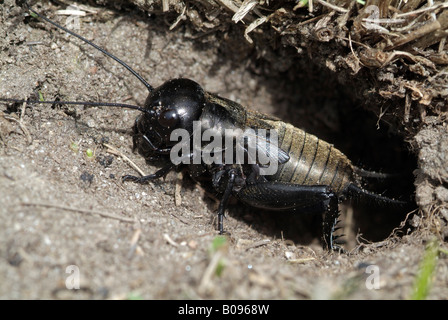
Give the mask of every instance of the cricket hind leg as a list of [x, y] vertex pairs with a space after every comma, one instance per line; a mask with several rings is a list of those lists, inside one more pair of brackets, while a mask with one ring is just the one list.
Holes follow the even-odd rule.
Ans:
[[337, 240], [344, 235], [339, 235], [335, 236], [334, 233], [341, 228], [336, 226], [340, 222], [339, 218], [340, 214], [339, 207], [339, 200], [337, 196], [331, 197], [326, 209], [323, 220], [322, 229], [323, 233], [322, 237], [323, 241], [324, 249], [335, 251], [344, 252], [344, 249], [340, 245], [342, 244]]
[[337, 240], [341, 236], [335, 236], [334, 232], [339, 229], [336, 225], [339, 221], [339, 211], [338, 207], [339, 203], [339, 196], [333, 192], [329, 186], [325, 185], [299, 185], [288, 183], [271, 181], [269, 182], [252, 184], [245, 187], [237, 193], [237, 197], [242, 201], [254, 207], [271, 210], [293, 210], [299, 212], [320, 213], [324, 213], [322, 228], [324, 249], [340, 251], [342, 250]]

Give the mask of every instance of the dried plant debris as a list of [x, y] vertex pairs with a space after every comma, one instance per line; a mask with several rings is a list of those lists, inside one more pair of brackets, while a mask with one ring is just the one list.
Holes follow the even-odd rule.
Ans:
[[[314, 63], [323, 65], [333, 71], [347, 71], [345, 82], [368, 77], [375, 82], [375, 87], [359, 86], [359, 93], [368, 92], [370, 102], [372, 90], [378, 94], [374, 99], [383, 98], [387, 100], [398, 97], [404, 106], [405, 97], [409, 94], [414, 105], [422, 104], [437, 111], [437, 103], [448, 96], [445, 66], [448, 65], [448, 56], [446, 40], [448, 33], [448, 3], [443, 1], [423, 0], [373, 0], [369, 1], [341, 0], [306, 0], [296, 1], [238, 0], [195, 1], [159, 0], [131, 0], [139, 7], [149, 12], [175, 12], [179, 15], [173, 20], [172, 29], [183, 23], [193, 27], [197, 31], [197, 35], [224, 31], [236, 24], [243, 28], [246, 41], [257, 48], [260, 56], [266, 55], [266, 47], [275, 46], [279, 43], [296, 48], [298, 55], [308, 55]], [[114, 0], [114, 6], [120, 5]]]

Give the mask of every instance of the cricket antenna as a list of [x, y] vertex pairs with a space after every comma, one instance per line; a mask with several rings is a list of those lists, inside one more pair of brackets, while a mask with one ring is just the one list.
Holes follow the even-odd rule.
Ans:
[[151, 113], [151, 111], [147, 109], [138, 106], [127, 104], [120, 103], [98, 102], [87, 102], [65, 101], [47, 101], [33, 100], [29, 100], [6, 98], [0, 98], [0, 101], [12, 103], [24, 103], [47, 104], [57, 104], [78, 105], [101, 106], [112, 107], [116, 107], [132, 109], [147, 113]]
[[30, 11], [42, 19], [53, 25], [58, 28], [74, 36], [95, 48], [107, 56], [111, 58], [123, 66], [142, 82], [147, 88], [150, 93], [155, 89], [145, 80], [134, 70], [128, 65], [124, 62], [112, 54], [108, 52], [92, 42], [68, 29], [56, 23], [32, 9], [26, 1], [25, 4]]

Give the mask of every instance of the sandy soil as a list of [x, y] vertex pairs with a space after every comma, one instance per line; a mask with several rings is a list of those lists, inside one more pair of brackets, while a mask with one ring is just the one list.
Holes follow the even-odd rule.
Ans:
[[[356, 208], [344, 206], [345, 214], [355, 211], [354, 219], [363, 215], [367, 225], [346, 221], [350, 254], [329, 253], [322, 250], [319, 241], [319, 221], [311, 217], [299, 217], [262, 212], [233, 203], [224, 224], [228, 231], [227, 244], [217, 251], [210, 249], [217, 234], [214, 218], [217, 203], [211, 190], [173, 172], [164, 180], [145, 186], [120, 182], [123, 174], [137, 174], [126, 161], [107, 152], [102, 144], [105, 140], [125, 154], [147, 173], [157, 170], [132, 151], [131, 127], [138, 112], [118, 109], [33, 105], [23, 112], [0, 104], [0, 299], [91, 298], [95, 299], [141, 297], [149, 299], [316, 299], [343, 298], [366, 299], [404, 299], [409, 297], [429, 235], [421, 232], [410, 232], [409, 225], [400, 229], [396, 236], [384, 240], [404, 219], [407, 212], [402, 212], [384, 229], [381, 224], [382, 208]], [[116, 11], [102, 7], [87, 7], [97, 12], [81, 19], [77, 32], [126, 61], [155, 86], [173, 77], [189, 77], [204, 85], [205, 89], [295, 123], [341, 147], [348, 154], [367, 149], [363, 143], [375, 145], [375, 139], [349, 147], [347, 142], [356, 132], [340, 129], [344, 122], [333, 111], [347, 103], [331, 82], [322, 99], [314, 103], [297, 89], [296, 68], [284, 73], [248, 58], [254, 55], [235, 30], [199, 37], [186, 26], [169, 32], [169, 26], [177, 16], [148, 16], [136, 9]], [[0, 64], [0, 96], [11, 98], [37, 97], [39, 91], [46, 100], [107, 101], [142, 104], [148, 94], [143, 85], [121, 67], [94, 50], [48, 25], [24, 14], [24, 10], [7, 0], [0, 7]], [[438, 262], [430, 298], [439, 299], [448, 297], [448, 260], [441, 258]], [[66, 289], [67, 266], [78, 267], [81, 291]], [[369, 265], [379, 266], [380, 289], [368, 290], [369, 275], [366, 271]], [[61, 23], [67, 18], [54, 13], [61, 7], [45, 4], [36, 8]], [[377, 163], [373, 152], [358, 160], [373, 168], [388, 168], [386, 163]], [[356, 246], [355, 237], [358, 232], [375, 243]], [[377, 119], [373, 117], [360, 125], [375, 133]], [[217, 260], [224, 264], [222, 274], [215, 272]], [[298, 103], [304, 107], [292, 113], [291, 105]], [[94, 157], [86, 157], [86, 149], [94, 150]], [[176, 192], [181, 196], [181, 204], [175, 205]], [[234, 50], [236, 43], [245, 56]], [[327, 79], [317, 79], [321, 85]]]

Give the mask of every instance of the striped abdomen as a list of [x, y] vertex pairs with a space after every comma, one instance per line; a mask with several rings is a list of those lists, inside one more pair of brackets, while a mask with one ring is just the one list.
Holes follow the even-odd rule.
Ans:
[[277, 173], [270, 177], [266, 175], [267, 180], [287, 182], [300, 185], [328, 185], [334, 192], [339, 194], [345, 190], [350, 183], [354, 182], [354, 168], [348, 158], [341, 152], [328, 143], [289, 124], [279, 121], [266, 121], [276, 129], [278, 133], [279, 147], [290, 155], [290, 160], [284, 164], [279, 166]]

